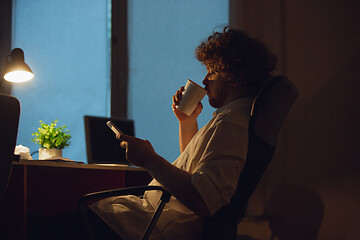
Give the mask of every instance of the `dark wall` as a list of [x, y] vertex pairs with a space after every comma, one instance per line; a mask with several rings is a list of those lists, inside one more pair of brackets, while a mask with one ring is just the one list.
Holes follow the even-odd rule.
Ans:
[[11, 30], [12, 8], [12, 0], [1, 0], [0, 3], [0, 76], [0, 93], [10, 93], [10, 84], [5, 81], [4, 80], [2, 76], [3, 76], [3, 72], [5, 64], [6, 57], [9, 53], [11, 49]]
[[[358, 151], [360, 144], [360, 130], [358, 126], [360, 119], [360, 67], [360, 29], [357, 25], [360, 21], [360, 2], [355, 0], [338, 1], [334, 0], [291, 0], [275, 1], [246, 0], [242, 1], [231, 1], [236, 8], [231, 11], [233, 25], [263, 39], [279, 56], [281, 65], [277, 72], [287, 75], [300, 89], [300, 96], [287, 118], [283, 127], [276, 155], [251, 203], [252, 210], [258, 213], [264, 211], [273, 196], [275, 190], [280, 197], [277, 197], [277, 212], [281, 212], [281, 208], [286, 208], [287, 198], [293, 189], [306, 189], [319, 197], [311, 202], [302, 212], [309, 221], [316, 218], [316, 210], [322, 210], [319, 206], [314, 210], [310, 204], [317, 204], [320, 198], [324, 208], [324, 214], [319, 232], [318, 239], [360, 239], [360, 171]], [[292, 220], [292, 226], [301, 225], [301, 220]], [[287, 228], [284, 222], [283, 231]], [[294, 203], [294, 209], [299, 207]]]

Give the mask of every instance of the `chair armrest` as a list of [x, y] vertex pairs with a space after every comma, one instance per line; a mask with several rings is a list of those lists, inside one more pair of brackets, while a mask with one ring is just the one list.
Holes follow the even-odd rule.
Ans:
[[87, 217], [86, 211], [87, 207], [87, 203], [92, 200], [99, 199], [107, 198], [108, 197], [115, 196], [132, 195], [141, 196], [147, 191], [155, 190], [162, 191], [161, 200], [160, 204], [156, 210], [153, 217], [150, 222], [146, 230], [142, 239], [148, 239], [155, 224], [160, 215], [165, 204], [170, 201], [171, 194], [161, 186], [149, 186], [141, 186], [125, 188], [109, 190], [96, 192], [87, 194], [82, 197], [79, 201], [79, 209], [81, 214], [83, 218], [84, 223], [87, 229], [91, 239], [95, 239], [89, 224]]
[[171, 194], [162, 187], [160, 186], [150, 186], [144, 185], [146, 186], [140, 186], [124, 188], [108, 190], [91, 193], [84, 195], [80, 200], [80, 204], [85, 203], [91, 200], [96, 199], [105, 198], [113, 196], [134, 195], [139, 196], [143, 195], [146, 191], [157, 190], [161, 191], [166, 194]]
[[83, 216], [86, 215], [86, 211], [87, 203], [92, 200], [99, 199], [99, 200], [105, 198], [115, 196], [131, 195], [142, 196], [145, 192], [146, 191], [157, 190], [162, 191], [162, 193], [161, 200], [165, 202], [166, 203], [168, 202], [171, 196], [171, 194], [161, 186], [150, 186], [146, 185], [144, 186], [140, 186], [124, 188], [108, 190], [91, 193], [84, 195], [79, 201], [79, 208]]

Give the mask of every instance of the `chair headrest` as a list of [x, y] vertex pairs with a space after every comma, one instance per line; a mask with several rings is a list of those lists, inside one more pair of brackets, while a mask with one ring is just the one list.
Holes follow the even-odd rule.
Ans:
[[254, 100], [251, 112], [251, 126], [255, 133], [259, 137], [264, 141], [273, 146], [277, 145], [276, 144], [277, 138], [283, 122], [288, 112], [300, 93], [299, 92], [295, 85], [288, 79], [284, 76], [277, 76], [272, 78], [269, 82], [258, 94]]

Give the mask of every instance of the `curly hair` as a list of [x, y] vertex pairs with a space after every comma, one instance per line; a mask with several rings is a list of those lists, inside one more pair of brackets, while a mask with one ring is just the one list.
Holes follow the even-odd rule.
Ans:
[[267, 47], [263, 43], [256, 39], [250, 37], [242, 31], [232, 29], [227, 26], [223, 29], [223, 32], [215, 32], [199, 45], [196, 49], [196, 58], [207, 67], [215, 71], [232, 74], [235, 78], [234, 79], [239, 82], [242, 89], [250, 95], [255, 95], [261, 88], [271, 77], [271, 73], [276, 67], [277, 61], [277, 57], [269, 51]]

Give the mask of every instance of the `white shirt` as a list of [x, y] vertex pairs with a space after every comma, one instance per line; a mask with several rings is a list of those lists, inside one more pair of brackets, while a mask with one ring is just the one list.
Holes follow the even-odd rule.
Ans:
[[[252, 98], [242, 98], [228, 104], [214, 112], [213, 117], [208, 124], [199, 130], [182, 153], [172, 164], [192, 174], [192, 183], [203, 199], [212, 214], [228, 203], [235, 192], [238, 178], [243, 168], [247, 154], [248, 138], [248, 127]], [[147, 191], [142, 199], [135, 196], [127, 196], [107, 198], [91, 205], [92, 209], [125, 240], [140, 239], [159, 202], [160, 193], [156, 191]], [[193, 212], [172, 196], [170, 200], [165, 207], [151, 235], [150, 239], [158, 240], [162, 239], [181, 240], [201, 239], [201, 219]], [[155, 179], [149, 185], [160, 185]]]

